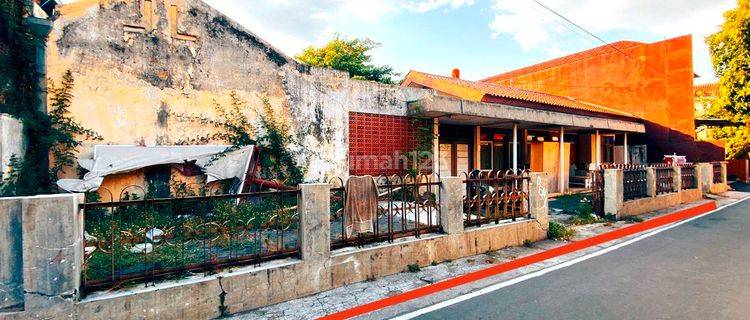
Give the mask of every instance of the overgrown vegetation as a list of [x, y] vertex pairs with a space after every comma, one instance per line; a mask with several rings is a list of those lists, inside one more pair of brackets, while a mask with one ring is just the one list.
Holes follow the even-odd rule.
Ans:
[[595, 223], [601, 220], [594, 212], [593, 207], [590, 203], [582, 203], [578, 208], [575, 215], [569, 219], [569, 222], [574, 225], [582, 225]]
[[525, 239], [523, 243], [523, 246], [529, 248], [533, 248], [535, 246], [534, 242], [529, 239]]
[[413, 149], [408, 154], [408, 158], [412, 159], [413, 163], [407, 164], [407, 173], [415, 176], [421, 173], [426, 173], [440, 168], [430, 168], [434, 162], [432, 158], [436, 155], [433, 154], [434, 140], [434, 131], [433, 124], [430, 118], [425, 117], [421, 105], [417, 103], [410, 104], [409, 113], [410, 121], [415, 130], [413, 138], [415, 145]]
[[[76, 169], [75, 161], [78, 148], [82, 145], [82, 140], [102, 140], [101, 136], [93, 130], [84, 127], [70, 116], [70, 108], [73, 96], [74, 80], [72, 73], [69, 69], [63, 75], [60, 83], [56, 85], [53, 81], [49, 79], [48, 92], [50, 99], [50, 109], [48, 115], [40, 114], [41, 119], [34, 119], [22, 118], [26, 135], [30, 139], [25, 158], [13, 157], [10, 162], [11, 172], [0, 186], [0, 196], [16, 196], [56, 192], [55, 182], [65, 169]], [[32, 140], [37, 144], [31, 144], [32, 137], [40, 132], [45, 132], [45, 137]], [[47, 167], [47, 160], [50, 155], [52, 156], [51, 166]], [[39, 161], [45, 161], [41, 165]]]
[[[750, 0], [739, 0], [736, 8], [728, 11], [724, 14], [725, 20], [719, 31], [706, 38], [716, 74], [718, 76], [720, 89], [718, 99], [710, 103], [703, 118], [719, 118], [746, 123], [750, 122]], [[750, 134], [747, 127], [725, 127], [721, 128], [707, 128], [709, 138], [722, 140], [726, 143], [727, 157], [731, 159], [746, 158], [750, 152]]]
[[575, 234], [575, 230], [568, 228], [563, 225], [559, 223], [554, 221], [550, 221], [548, 227], [548, 239], [559, 239], [570, 240]]
[[407, 270], [410, 272], [415, 273], [421, 271], [421, 267], [418, 264], [414, 263], [412, 264], [408, 264], [407, 266]]
[[399, 75], [389, 66], [385, 65], [381, 66], [372, 65], [370, 51], [380, 46], [380, 44], [369, 39], [348, 39], [336, 34], [333, 39], [323, 46], [318, 48], [311, 46], [307, 48], [295, 57], [298, 60], [312, 66], [330, 68], [348, 72], [350, 76], [355, 79], [376, 81], [389, 84], [395, 83], [391, 77]]
[[232, 151], [244, 146], [255, 145], [260, 148], [259, 159], [261, 178], [283, 181], [285, 184], [295, 186], [303, 180], [303, 173], [286, 147], [293, 142], [289, 126], [277, 114], [266, 97], [262, 97], [262, 110], [255, 110], [259, 117], [259, 124], [257, 128], [246, 115], [247, 102], [239, 97], [234, 90], [229, 95], [230, 101], [228, 108], [214, 101], [215, 118], [177, 113], [172, 113], [178, 121], [189, 122], [201, 125], [211, 126], [217, 129], [199, 136], [178, 141], [178, 144], [228, 143], [232, 145], [226, 152]]
[[632, 216], [628, 216], [623, 218], [622, 220], [631, 223], [639, 223], [644, 221], [644, 219], [640, 216], [634, 215]]

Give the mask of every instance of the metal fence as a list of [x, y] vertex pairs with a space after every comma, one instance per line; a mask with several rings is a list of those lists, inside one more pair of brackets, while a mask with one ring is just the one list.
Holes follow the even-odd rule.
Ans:
[[713, 183], [715, 184], [720, 183], [724, 183], [723, 179], [722, 168], [722, 163], [720, 162], [714, 162], [712, 163]]
[[440, 208], [438, 196], [440, 184], [439, 177], [434, 181], [430, 175], [422, 174], [417, 176], [413, 175], [395, 175], [374, 177], [378, 192], [376, 217], [372, 221], [372, 232], [355, 232], [346, 229], [352, 225], [353, 216], [347, 211], [347, 200], [352, 204], [360, 199], [350, 199], [343, 179], [335, 178], [330, 181], [331, 186], [331, 248], [336, 249], [349, 246], [361, 246], [366, 244], [386, 241], [390, 242], [399, 238], [413, 236], [419, 238], [421, 234], [440, 232]]
[[528, 195], [530, 177], [527, 171], [514, 172], [510, 170], [505, 172], [499, 171], [474, 171], [465, 175], [465, 194], [463, 204], [465, 217], [464, 226], [479, 226], [483, 224], [494, 223], [509, 219], [514, 222], [518, 217], [530, 217], [529, 202], [529, 193]]
[[691, 163], [680, 164], [681, 172], [681, 189], [693, 189], [697, 188], [696, 169], [695, 165]]
[[623, 197], [625, 201], [630, 200], [648, 197], [647, 182], [647, 177], [646, 166], [635, 164], [602, 164], [601, 169], [623, 169]]
[[665, 164], [652, 164], [651, 167], [655, 170], [656, 186], [656, 194], [663, 194], [675, 192], [674, 187], [674, 169], [671, 165]]
[[81, 207], [84, 211], [85, 223], [83, 277], [84, 291], [89, 291], [121, 287], [129, 284], [185, 275], [195, 272], [212, 272], [223, 267], [258, 264], [263, 261], [299, 255], [297, 196], [298, 190], [257, 192], [232, 195], [193, 196], [178, 198], [149, 198], [146, 191], [139, 187], [141, 192], [122, 191], [118, 201], [85, 203]]

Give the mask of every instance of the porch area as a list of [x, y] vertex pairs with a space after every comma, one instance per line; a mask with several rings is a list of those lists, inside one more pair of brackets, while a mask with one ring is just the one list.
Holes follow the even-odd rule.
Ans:
[[419, 108], [421, 116], [432, 119], [434, 138], [433, 163], [434, 171], [442, 177], [468, 175], [472, 172], [501, 172], [525, 170], [548, 173], [549, 179], [547, 191], [549, 196], [586, 191], [590, 186], [588, 175], [589, 169], [598, 167], [604, 163], [646, 163], [646, 147], [641, 141], [641, 135], [645, 130], [643, 124], [632, 118], [572, 110], [556, 111], [517, 106], [506, 104], [468, 101], [449, 97], [437, 96], [411, 103], [410, 108]]

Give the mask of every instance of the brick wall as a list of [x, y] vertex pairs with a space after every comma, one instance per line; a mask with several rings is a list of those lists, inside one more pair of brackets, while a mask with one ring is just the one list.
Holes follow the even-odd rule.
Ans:
[[412, 150], [415, 146], [414, 133], [416, 126], [409, 117], [349, 112], [349, 174], [356, 175], [400, 174], [405, 171], [404, 160], [408, 159], [404, 154]]

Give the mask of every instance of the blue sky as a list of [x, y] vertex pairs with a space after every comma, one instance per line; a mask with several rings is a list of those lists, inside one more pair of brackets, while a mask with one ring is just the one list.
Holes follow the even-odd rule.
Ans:
[[[263, 38], [290, 56], [297, 53], [307, 46], [323, 44], [336, 33], [350, 37], [368, 37], [383, 45], [372, 53], [375, 63], [390, 65], [403, 74], [411, 69], [447, 75], [453, 67], [460, 68], [464, 79], [477, 79], [601, 45], [598, 41], [571, 26], [530, 0], [325, 0], [319, 1], [267, 0], [205, 0], [210, 4]], [[667, 0], [663, 1], [589, 0], [568, 1], [558, 0], [538, 0], [607, 41], [630, 40], [651, 42], [685, 34], [693, 34], [694, 69], [700, 76], [695, 83], [715, 81], [708, 54], [703, 38], [716, 30], [723, 20], [722, 13], [735, 5], [734, 0]]]

